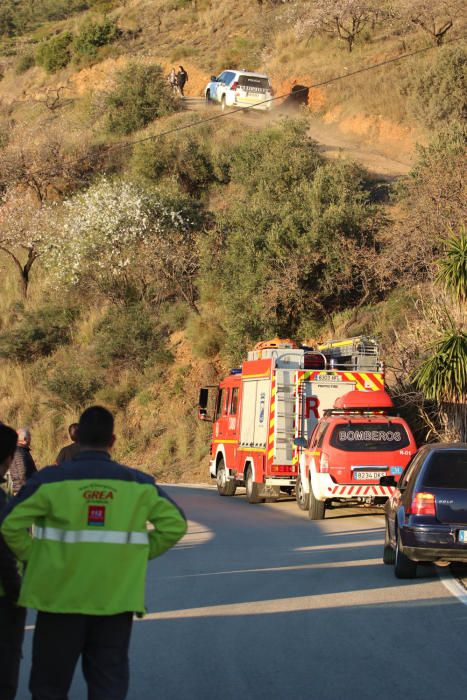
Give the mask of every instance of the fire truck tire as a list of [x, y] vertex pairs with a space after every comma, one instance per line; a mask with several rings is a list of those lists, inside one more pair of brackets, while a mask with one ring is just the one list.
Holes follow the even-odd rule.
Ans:
[[257, 504], [263, 502], [265, 499], [258, 496], [258, 488], [257, 484], [253, 480], [253, 474], [252, 469], [248, 466], [245, 483], [246, 489], [246, 495], [247, 501], [251, 504]]
[[305, 511], [309, 510], [309, 502], [310, 496], [304, 492], [302, 482], [300, 476], [298, 476], [295, 487], [295, 492], [296, 500], [298, 505], [301, 510]]
[[416, 577], [417, 567], [417, 562], [410, 559], [401, 551], [401, 542], [399, 532], [397, 535], [397, 541], [395, 555], [395, 566], [394, 571], [396, 578], [403, 579], [411, 579]]
[[226, 476], [225, 464], [223, 459], [221, 459], [218, 466], [216, 479], [217, 483], [217, 487], [219, 495], [224, 496], [234, 496], [236, 491], [236, 482], [232, 480], [228, 480]]
[[310, 520], [320, 520], [324, 519], [325, 515], [325, 502], [317, 500], [314, 495], [310, 484], [309, 505], [308, 514]]

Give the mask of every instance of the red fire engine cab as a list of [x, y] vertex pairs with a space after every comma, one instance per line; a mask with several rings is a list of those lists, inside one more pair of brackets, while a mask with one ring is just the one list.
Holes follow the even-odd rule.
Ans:
[[252, 503], [278, 499], [281, 491], [292, 493], [295, 488], [299, 467], [300, 443], [307, 444], [315, 425], [328, 409], [332, 408], [336, 399], [352, 390], [371, 391], [384, 389], [384, 376], [376, 341], [370, 338], [360, 337], [321, 345], [316, 349], [298, 345], [290, 340], [275, 339], [257, 344], [239, 369], [234, 369], [218, 386], [201, 388], [199, 403], [199, 418], [213, 422], [210, 458], [210, 476], [217, 481], [218, 492], [222, 496], [234, 496], [237, 486], [245, 486], [247, 500]]

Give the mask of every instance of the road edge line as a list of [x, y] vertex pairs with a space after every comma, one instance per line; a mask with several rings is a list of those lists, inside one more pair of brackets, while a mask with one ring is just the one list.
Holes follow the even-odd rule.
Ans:
[[467, 589], [455, 578], [451, 572], [443, 571], [438, 571], [438, 575], [441, 581], [446, 588], [465, 605], [467, 605]]

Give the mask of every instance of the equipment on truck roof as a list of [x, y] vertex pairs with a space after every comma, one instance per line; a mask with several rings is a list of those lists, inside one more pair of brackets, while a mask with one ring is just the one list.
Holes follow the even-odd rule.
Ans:
[[382, 364], [379, 359], [379, 347], [377, 339], [365, 336], [358, 336], [348, 339], [327, 341], [318, 345], [318, 349], [327, 359], [330, 367], [341, 369], [350, 367], [355, 370], [372, 371], [380, 371], [383, 369]]

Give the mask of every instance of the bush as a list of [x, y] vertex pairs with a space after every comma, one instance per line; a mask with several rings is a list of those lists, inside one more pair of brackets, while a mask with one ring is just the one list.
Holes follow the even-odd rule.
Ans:
[[106, 19], [102, 22], [87, 21], [80, 29], [73, 41], [73, 51], [77, 56], [82, 57], [95, 58], [100, 47], [107, 45], [118, 39], [120, 33], [118, 28], [116, 22], [110, 19]]
[[217, 179], [215, 173], [211, 152], [207, 144], [198, 138], [184, 134], [181, 138], [151, 141], [138, 145], [135, 150], [132, 160], [133, 171], [138, 175], [148, 180], [156, 182], [163, 177], [175, 177], [180, 186], [188, 193], [192, 195], [198, 195]]
[[33, 53], [24, 53], [19, 59], [16, 65], [16, 74], [22, 74], [26, 72], [35, 65], [36, 61], [35, 57]]
[[36, 62], [48, 72], [54, 72], [67, 66], [71, 59], [71, 44], [74, 36], [69, 32], [65, 32], [41, 44], [36, 54]]
[[106, 97], [106, 101], [108, 112], [108, 129], [110, 133], [126, 135], [145, 126], [156, 118], [175, 112], [177, 101], [163, 75], [161, 67], [157, 65], [146, 66], [133, 63], [117, 74], [115, 90]]
[[47, 389], [58, 397], [63, 404], [75, 409], [80, 409], [90, 402], [102, 385], [102, 380], [95, 370], [84, 365], [81, 357], [77, 354], [57, 363], [49, 374], [44, 383]]
[[30, 362], [42, 357], [50, 355], [57, 347], [70, 341], [72, 325], [77, 316], [77, 310], [53, 306], [46, 306], [36, 311], [26, 312], [14, 329], [3, 331], [0, 335], [0, 357], [20, 362]]
[[467, 53], [460, 47], [441, 48], [436, 62], [428, 66], [421, 74], [412, 86], [413, 93], [410, 102], [411, 110], [415, 117], [419, 118], [430, 128], [436, 128], [454, 121], [464, 124], [467, 119]]
[[142, 304], [133, 304], [132, 306], [112, 308], [98, 326], [95, 335], [95, 353], [100, 366], [109, 367], [112, 363], [140, 370], [154, 361], [156, 357], [164, 363], [170, 360], [170, 354], [164, 349], [164, 339], [161, 331], [153, 318]]
[[192, 348], [194, 355], [203, 359], [216, 357], [224, 346], [225, 338], [225, 332], [214, 315], [205, 314], [202, 316], [193, 316], [189, 319], [187, 327], [187, 336]]

